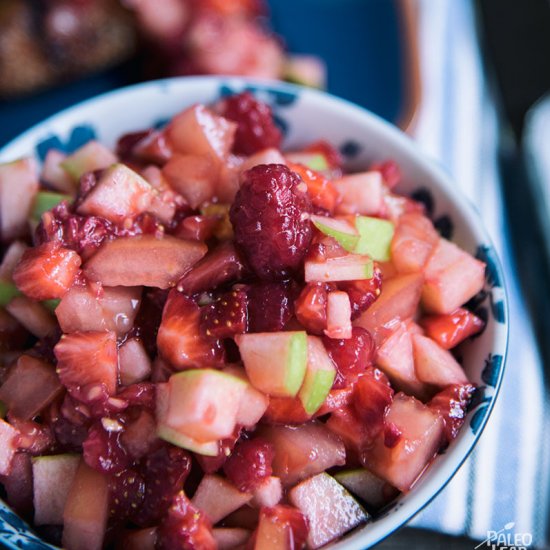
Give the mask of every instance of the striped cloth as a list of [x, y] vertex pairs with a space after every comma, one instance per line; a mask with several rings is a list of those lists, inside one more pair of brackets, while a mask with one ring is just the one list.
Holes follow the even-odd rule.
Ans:
[[476, 449], [452, 481], [433, 503], [412, 521], [411, 525], [457, 535], [467, 535], [478, 540], [486, 540], [488, 531], [498, 531], [506, 526], [509, 533], [530, 533], [534, 544], [542, 546], [545, 541], [548, 520], [550, 438], [548, 400], [544, 392], [542, 366], [538, 355], [530, 321], [525, 310], [514, 275], [516, 271], [508, 246], [508, 229], [504, 220], [497, 165], [498, 121], [489, 93], [480, 57], [473, 5], [467, 0], [419, 0], [419, 40], [423, 94], [415, 138], [427, 154], [437, 159], [450, 172], [461, 189], [477, 207], [503, 261], [510, 298], [510, 345], [503, 387], [490, 421]]

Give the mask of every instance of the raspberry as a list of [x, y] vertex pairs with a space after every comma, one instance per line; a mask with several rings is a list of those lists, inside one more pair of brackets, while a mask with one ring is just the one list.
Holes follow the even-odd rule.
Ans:
[[223, 117], [238, 123], [232, 152], [239, 154], [250, 155], [258, 151], [271, 147], [279, 149], [281, 144], [282, 136], [280, 130], [275, 124], [270, 106], [255, 99], [249, 91], [229, 97], [221, 102], [220, 113]]
[[342, 388], [355, 381], [360, 374], [371, 365], [374, 358], [375, 348], [374, 340], [368, 331], [360, 327], [353, 327], [352, 332], [352, 337], [349, 339], [332, 339], [327, 337], [323, 337], [323, 342], [327, 351], [337, 368], [337, 372], [333, 387], [336, 388]]
[[274, 456], [274, 450], [271, 444], [259, 438], [248, 440], [244, 440], [238, 443], [230, 457], [224, 464], [223, 469], [228, 478], [240, 490], [245, 492], [254, 490], [267, 478], [272, 474], [272, 463]]
[[256, 166], [244, 173], [243, 181], [230, 211], [230, 218], [234, 228], [236, 245], [242, 252], [254, 272], [263, 280], [274, 280], [287, 278], [298, 270], [306, 253], [311, 240], [312, 232], [308, 215], [311, 211], [311, 203], [307, 193], [307, 188], [296, 174], [283, 165], [271, 164]]
[[250, 285], [248, 292], [248, 302], [249, 328], [250, 332], [260, 332], [281, 331], [290, 319], [293, 313], [293, 290], [291, 281], [279, 282], [261, 282]]

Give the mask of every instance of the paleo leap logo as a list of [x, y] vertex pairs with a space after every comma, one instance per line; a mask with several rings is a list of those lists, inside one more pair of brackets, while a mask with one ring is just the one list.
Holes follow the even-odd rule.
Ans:
[[510, 533], [509, 531], [515, 526], [515, 522], [509, 522], [503, 528], [498, 531], [487, 531], [487, 538], [476, 546], [473, 550], [483, 550], [483, 548], [489, 548], [492, 550], [502, 549], [513, 550], [526, 550], [531, 546], [533, 537], [530, 533]]

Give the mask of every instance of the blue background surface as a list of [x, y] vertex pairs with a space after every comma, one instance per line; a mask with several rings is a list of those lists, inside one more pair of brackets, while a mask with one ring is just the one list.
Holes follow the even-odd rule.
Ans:
[[[270, 0], [272, 26], [283, 38], [289, 50], [295, 53], [317, 54], [324, 59], [328, 68], [328, 91], [366, 107], [390, 121], [396, 121], [401, 108], [404, 88], [401, 43], [396, 4], [397, 0]], [[34, 124], [63, 109], [95, 95], [138, 81], [139, 74], [134, 62], [115, 69], [35, 95], [17, 100], [0, 102], [0, 147]]]

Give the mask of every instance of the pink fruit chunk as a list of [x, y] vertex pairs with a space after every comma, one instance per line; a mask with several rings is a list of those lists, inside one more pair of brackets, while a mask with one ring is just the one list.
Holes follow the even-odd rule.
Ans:
[[270, 476], [259, 486], [254, 491], [253, 496], [252, 505], [259, 507], [273, 507], [281, 501], [283, 494], [281, 479], [275, 476]]
[[423, 274], [409, 274], [395, 277], [383, 283], [382, 291], [379, 297], [353, 324], [367, 329], [371, 334], [376, 335], [378, 329], [382, 328], [395, 321], [406, 320], [414, 316], [419, 303], [422, 290], [423, 280]]
[[461, 365], [456, 360], [450, 352], [442, 348], [438, 344], [428, 337], [420, 335], [412, 335], [412, 341], [413, 345], [415, 370], [418, 377], [422, 382], [432, 384], [441, 389], [452, 384], [464, 385], [468, 383], [468, 380]]
[[122, 385], [130, 385], [147, 379], [151, 373], [151, 361], [142, 342], [136, 338], [130, 338], [119, 349], [119, 372], [120, 380]]
[[211, 369], [204, 369], [188, 370], [171, 376], [168, 382], [169, 388], [168, 404], [165, 412], [161, 411], [162, 423], [201, 443], [208, 442], [228, 437], [233, 433], [236, 423], [236, 416], [247, 385], [241, 380], [228, 374]]
[[37, 162], [32, 158], [25, 158], [10, 163], [0, 164], [0, 240], [5, 242], [25, 235], [28, 231], [28, 219], [34, 199], [39, 187]]
[[70, 549], [89, 550], [102, 550], [109, 512], [109, 493], [107, 477], [92, 469], [81, 461], [76, 472], [67, 497], [63, 514], [63, 547]]
[[31, 457], [27, 452], [16, 452], [11, 462], [10, 474], [6, 476], [0, 476], [0, 482], [3, 486], [6, 494], [6, 501], [15, 512], [26, 519], [32, 517], [33, 507], [33, 475]]
[[309, 548], [316, 549], [341, 536], [358, 525], [368, 520], [369, 516], [345, 488], [332, 477], [325, 473], [321, 473], [302, 482], [291, 490], [289, 494], [289, 501], [302, 512], [309, 522], [309, 534], [307, 540]]
[[11, 414], [22, 420], [30, 420], [40, 412], [60, 394], [63, 389], [56, 374], [53, 366], [45, 362], [27, 355], [22, 355], [18, 360], [16, 365], [11, 369], [0, 387], [0, 399], [6, 406]]
[[324, 332], [329, 338], [344, 339], [348, 339], [352, 336], [351, 313], [351, 305], [349, 297], [347, 293], [343, 291], [333, 291], [328, 294], [327, 303], [327, 328]]
[[352, 214], [375, 215], [381, 211], [383, 203], [383, 182], [381, 174], [376, 171], [366, 172], [348, 175], [334, 181], [334, 185], [342, 198], [336, 209], [336, 214]]
[[89, 216], [99, 216], [115, 223], [119, 223], [128, 218], [132, 218], [149, 210], [155, 198], [158, 193], [149, 183], [138, 174], [123, 164], [115, 164], [109, 168], [102, 174], [97, 183], [85, 197], [78, 207], [77, 212], [82, 215]]
[[176, 284], [183, 274], [205, 255], [207, 248], [203, 243], [178, 239], [167, 235], [159, 239], [149, 234], [137, 237], [123, 238], [105, 242], [85, 265], [84, 270], [90, 280], [100, 282], [106, 286], [150, 286], [160, 288], [167, 288]]
[[155, 550], [157, 535], [157, 529], [153, 527], [143, 529], [127, 531], [122, 534], [120, 540], [120, 548], [123, 550]]
[[126, 334], [133, 326], [141, 300], [141, 287], [98, 287], [74, 285], [64, 296], [55, 310], [55, 314], [63, 333], [107, 330], [116, 332], [119, 337]]
[[118, 161], [114, 153], [97, 141], [91, 140], [73, 153], [65, 158], [61, 164], [64, 170], [77, 182], [85, 172], [91, 172], [107, 168]]
[[404, 323], [398, 322], [396, 326], [395, 330], [386, 338], [378, 348], [376, 358], [376, 364], [390, 379], [393, 385], [398, 389], [410, 394], [422, 397], [425, 393], [426, 389], [419, 379], [415, 370], [415, 366], [411, 334]]
[[103, 384], [108, 394], [113, 395], [116, 391], [118, 375], [118, 359], [116, 343], [116, 334], [112, 332], [78, 332], [68, 335], [64, 335], [54, 348], [54, 352], [57, 359], [57, 371], [62, 384], [71, 389], [76, 389], [80, 387], [95, 384]]
[[259, 164], [286, 164], [285, 158], [279, 150], [270, 146], [269, 148], [263, 149], [253, 154], [246, 158], [240, 167], [241, 174]]
[[217, 475], [205, 475], [201, 481], [191, 501], [194, 505], [203, 512], [213, 525], [248, 502], [252, 499], [252, 494], [239, 491], [234, 485], [227, 480]]
[[56, 149], [49, 149], [43, 163], [41, 175], [41, 179], [54, 189], [66, 193], [75, 193], [75, 182], [61, 165], [62, 162], [66, 159], [66, 155], [62, 152]]
[[285, 505], [279, 505], [269, 508], [262, 508], [259, 515], [259, 520], [257, 529], [255, 533], [254, 550], [292, 550], [305, 548], [306, 539], [308, 534], [308, 522], [305, 516], [297, 509], [291, 506]]
[[6, 311], [22, 325], [26, 329], [35, 336], [41, 339], [51, 334], [56, 330], [57, 326], [54, 318], [48, 310], [43, 305], [24, 296], [15, 296], [6, 307]]
[[371, 447], [363, 450], [361, 459], [365, 467], [401, 491], [408, 491], [428, 465], [439, 449], [443, 436], [444, 424], [438, 414], [414, 398], [401, 393], [396, 395], [386, 414], [386, 425], [393, 424], [401, 433], [397, 443], [391, 447], [386, 446], [384, 434], [380, 434]]
[[185, 154], [204, 155], [211, 155], [216, 159], [222, 160], [226, 158], [232, 146], [237, 125], [230, 121], [215, 114], [204, 106], [196, 104], [173, 118], [166, 130], [168, 138], [177, 152]]
[[12, 280], [13, 271], [21, 259], [28, 246], [21, 241], [13, 241], [5, 253], [0, 266], [0, 281], [8, 281], [8, 282]]
[[214, 197], [220, 170], [219, 166], [209, 154], [201, 155], [183, 155], [177, 154], [163, 167], [162, 172], [171, 187], [185, 198], [185, 199], [194, 210], [205, 202], [210, 200]]
[[0, 475], [9, 475], [12, 461], [18, 446], [18, 439], [19, 431], [0, 418]]
[[483, 289], [485, 281], [485, 264], [461, 249], [453, 243], [441, 238], [424, 269], [425, 281], [422, 291], [422, 305], [430, 312], [444, 314], [449, 314], [465, 303]]
[[399, 219], [391, 245], [391, 256], [393, 264], [399, 273], [408, 273], [421, 271], [425, 265], [438, 242], [439, 237], [431, 221], [425, 216], [419, 213], [411, 213], [402, 215]]
[[340, 438], [328, 430], [323, 424], [315, 421], [296, 426], [265, 426], [260, 429], [260, 436], [274, 445], [275, 457], [273, 461], [273, 474], [279, 477], [284, 485], [291, 485], [307, 477], [324, 471], [333, 466], [344, 465], [346, 457], [344, 445]]
[[328, 258], [323, 262], [306, 260], [304, 264], [306, 282], [312, 282], [351, 281], [368, 279], [372, 278], [374, 268], [372, 259], [368, 256], [353, 254], [348, 254], [340, 257]]
[[36, 525], [62, 525], [64, 509], [72, 483], [80, 462], [79, 455], [60, 455], [44, 456], [33, 458], [32, 467], [34, 513], [34, 521]]
[[239, 528], [214, 528], [212, 532], [214, 538], [217, 544], [219, 550], [230, 550], [244, 546], [249, 538], [251, 533], [250, 530]]

